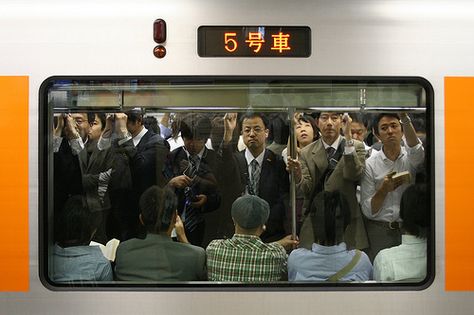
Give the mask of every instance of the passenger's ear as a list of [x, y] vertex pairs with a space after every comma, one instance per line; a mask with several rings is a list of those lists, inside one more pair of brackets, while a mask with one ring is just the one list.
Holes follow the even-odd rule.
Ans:
[[265, 129], [265, 139], [267, 139], [269, 135], [269, 129]]

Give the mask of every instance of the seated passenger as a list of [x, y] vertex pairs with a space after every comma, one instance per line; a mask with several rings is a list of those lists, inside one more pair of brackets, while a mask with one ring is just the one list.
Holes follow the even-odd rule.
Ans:
[[402, 230], [403, 232], [401, 245], [381, 250], [376, 257], [374, 261], [374, 276], [375, 280], [386, 281], [409, 280], [422, 280], [426, 277], [427, 261], [427, 232], [430, 222], [430, 212], [426, 190], [426, 185], [414, 185], [406, 189], [401, 198], [400, 211], [400, 216], [403, 221]]
[[53, 280], [58, 282], [75, 281], [102, 281], [113, 280], [113, 275], [110, 262], [104, 256], [98, 246], [88, 246], [94, 233], [92, 226], [92, 220], [90, 211], [84, 205], [82, 196], [72, 196], [66, 202], [64, 208], [58, 215], [58, 237], [57, 242], [54, 247], [53, 258]]
[[309, 218], [311, 218], [312, 228], [315, 242], [312, 245], [311, 250], [303, 248], [297, 249], [292, 252], [288, 259], [288, 277], [290, 281], [365, 281], [372, 279], [372, 266], [368, 257], [365, 253], [358, 250], [347, 250], [346, 244], [343, 240], [345, 231], [351, 220], [350, 208], [347, 201], [343, 195], [337, 191], [331, 192], [322, 191], [315, 198], [312, 203]]
[[[144, 192], [139, 201], [140, 215], [140, 221], [147, 230], [146, 239], [131, 239], [121, 243], [117, 249], [115, 270], [117, 280], [134, 281], [181, 281], [206, 280], [206, 258], [204, 249], [188, 244], [181, 219], [176, 214], [177, 201], [173, 192], [168, 188], [160, 188], [156, 186], [152, 186]], [[174, 242], [170, 236], [173, 228], [176, 228], [179, 242]]]
[[276, 242], [268, 244], [263, 243], [259, 236], [266, 230], [265, 224], [268, 219], [270, 211], [269, 205], [266, 201], [259, 197], [254, 195], [245, 195], [236, 199], [232, 205], [231, 213], [235, 226], [235, 235], [230, 239], [213, 240], [208, 246], [206, 250], [207, 255], [208, 277], [210, 281], [277, 281], [282, 279], [286, 274], [286, 267], [287, 257], [285, 249], [290, 249], [298, 243], [290, 239], [290, 235]]

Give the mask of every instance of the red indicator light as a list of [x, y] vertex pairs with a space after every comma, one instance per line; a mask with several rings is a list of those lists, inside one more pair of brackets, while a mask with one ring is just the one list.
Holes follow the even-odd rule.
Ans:
[[166, 40], [166, 23], [165, 21], [161, 19], [158, 19], [154, 21], [153, 30], [153, 37], [155, 42], [159, 44], [164, 43]]
[[166, 53], [166, 48], [164, 46], [160, 45], [159, 45], [155, 47], [153, 51], [155, 57], [160, 58], [160, 59], [164, 57], [165, 57]]

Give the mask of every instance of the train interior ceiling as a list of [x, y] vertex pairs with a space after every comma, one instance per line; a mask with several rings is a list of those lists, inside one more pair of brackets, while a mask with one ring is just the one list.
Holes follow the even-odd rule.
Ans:
[[[76, 193], [70, 184], [74, 175], [62, 171], [64, 165], [57, 162], [56, 137], [68, 137], [64, 126], [68, 124], [67, 116], [85, 112], [90, 128], [84, 136], [84, 143], [102, 140], [110, 119], [113, 133], [121, 114], [132, 115], [137, 113], [150, 119], [146, 127], [158, 134], [169, 149], [165, 156], [155, 157], [154, 169], [144, 170], [155, 175], [153, 184], [162, 187], [169, 185], [173, 176], [173, 167], [167, 169], [172, 154], [182, 146], [190, 157], [190, 150], [180, 136], [180, 123], [190, 116], [208, 121], [203, 130], [191, 130], [195, 134], [206, 134], [205, 150], [216, 152], [218, 163], [225, 163], [222, 153], [228, 115], [236, 113], [238, 126], [232, 131], [232, 150], [234, 154], [245, 149], [246, 145], [238, 118], [253, 113], [262, 113], [266, 117], [264, 147], [273, 151], [280, 159], [297, 158], [300, 151], [297, 128], [303, 122], [313, 122], [313, 141], [321, 137], [318, 122], [321, 113], [339, 114], [344, 123], [338, 132], [344, 137], [343, 125], [347, 123], [346, 112], [352, 121], [352, 128], [357, 125], [364, 130], [352, 130], [353, 138], [358, 139], [355, 133], [364, 134], [360, 140], [365, 144], [366, 157], [382, 147], [374, 131], [372, 120], [382, 113], [409, 116], [425, 151], [425, 157], [408, 184], [420, 184], [433, 187], [431, 153], [433, 149], [433, 93], [430, 83], [419, 78], [393, 77], [328, 78], [320, 77], [289, 78], [281, 77], [272, 78], [174, 77], [109, 78], [53, 77], [43, 83], [40, 93], [40, 152], [42, 178], [40, 212], [40, 274], [43, 282], [53, 289], [80, 287], [165, 287], [170, 285], [178, 287], [203, 287], [217, 285], [210, 281], [122, 281], [115, 273], [112, 281], [61, 281], [55, 276], [58, 262], [55, 257], [57, 243], [61, 244], [61, 217], [66, 198]], [[100, 213], [95, 220], [92, 241], [109, 246], [111, 240], [118, 240], [115, 245], [133, 238], [143, 238], [147, 233], [140, 224], [138, 203], [127, 205], [136, 209], [121, 209], [120, 204], [135, 198], [126, 195], [136, 193], [137, 183], [132, 172], [128, 190], [116, 189], [110, 182], [106, 193], [98, 196], [95, 214]], [[215, 239], [231, 239], [235, 231], [230, 211], [233, 203], [242, 193], [226, 167], [217, 166], [210, 170], [216, 181], [216, 189], [219, 201], [211, 210], [202, 212], [202, 232], [196, 237], [192, 236], [192, 244], [205, 249]], [[272, 235], [263, 234], [262, 240], [271, 242], [287, 235], [299, 238], [306, 213], [299, 202], [301, 198], [295, 175], [290, 171], [286, 174], [288, 182], [283, 200], [284, 208], [280, 219], [281, 231]], [[422, 278], [391, 281], [368, 279], [343, 283], [352, 287], [414, 288], [427, 287], [434, 277], [434, 208], [429, 204], [431, 216], [427, 234], [426, 261], [426, 275]], [[264, 282], [266, 287], [281, 287], [294, 286], [304, 288], [335, 287], [335, 283], [323, 281], [300, 281], [283, 277], [278, 280]], [[230, 283], [218, 282], [217, 286], [253, 287], [256, 283], [241, 281]], [[360, 179], [355, 183], [359, 205], [361, 205]], [[94, 119], [102, 128], [92, 137]], [[114, 162], [109, 161], [110, 175], [116, 174]], [[363, 252], [369, 247], [348, 244], [348, 248], [358, 248]], [[188, 167], [178, 166], [178, 173], [186, 174]], [[86, 187], [78, 188], [79, 194], [87, 195]], [[84, 203], [95, 203], [89, 195]], [[84, 123], [80, 119], [73, 122], [78, 130], [77, 124]], [[431, 187], [428, 200], [432, 200], [433, 189]], [[114, 267], [115, 248], [111, 260]], [[248, 186], [243, 193], [248, 193]]]

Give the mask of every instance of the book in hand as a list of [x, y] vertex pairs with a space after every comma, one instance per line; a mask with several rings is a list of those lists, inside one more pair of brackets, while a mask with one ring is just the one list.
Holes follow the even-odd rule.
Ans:
[[397, 181], [400, 185], [405, 184], [409, 184], [411, 181], [411, 175], [409, 171], [403, 171], [398, 173], [394, 171], [394, 172], [388, 174], [388, 176]]
[[108, 260], [113, 261], [115, 260], [115, 254], [120, 241], [114, 238], [110, 240], [109, 240], [105, 246], [103, 244], [92, 241], [91, 241], [89, 245], [92, 246], [99, 246], [103, 254]]

